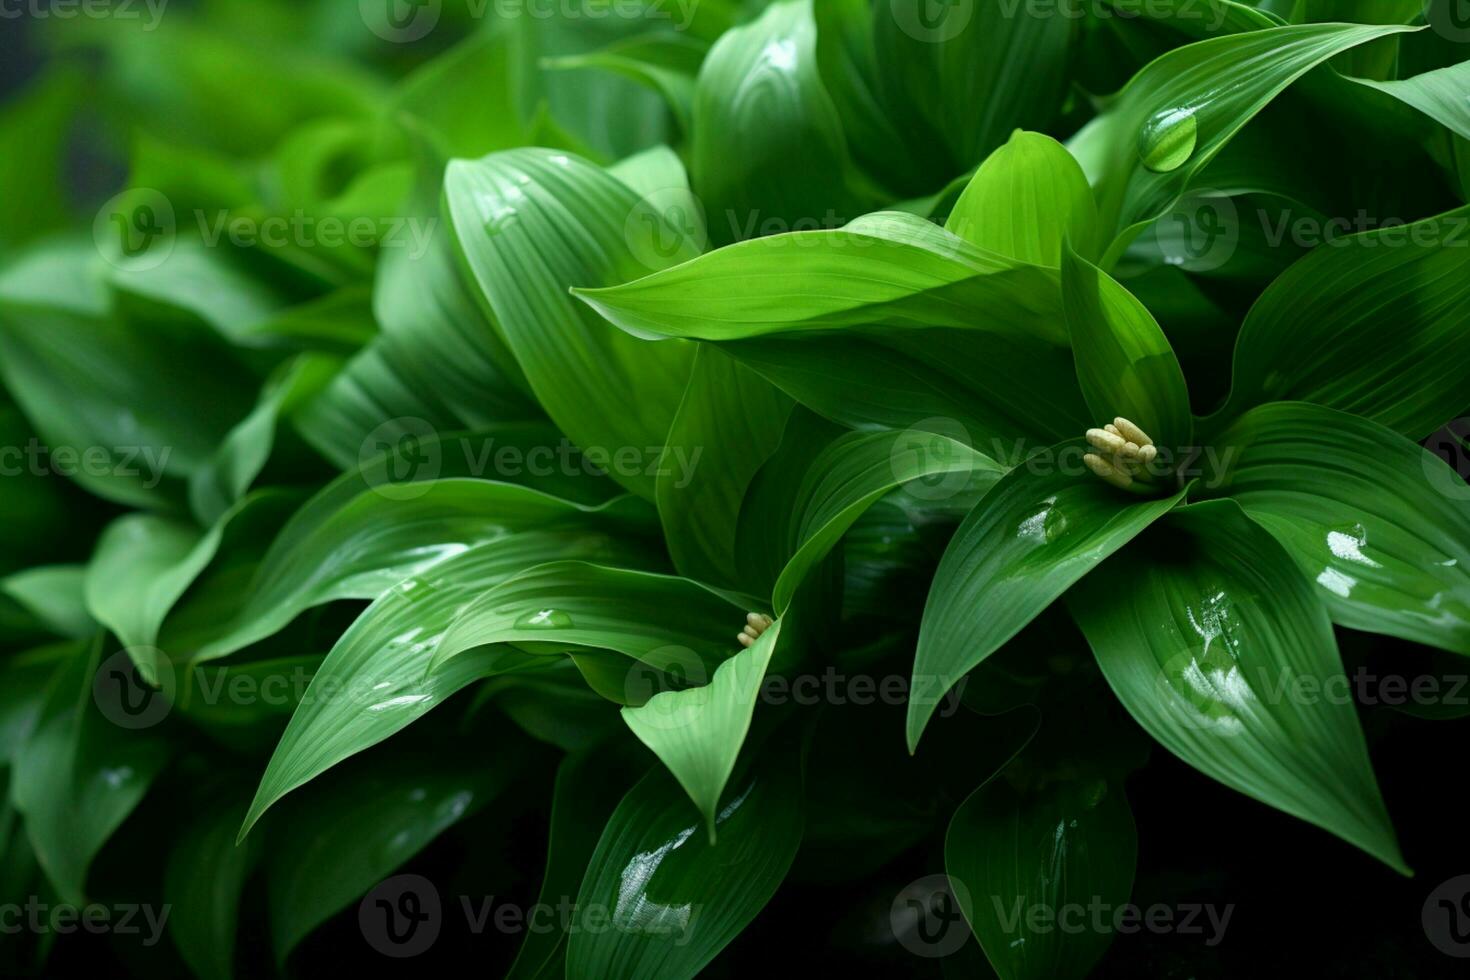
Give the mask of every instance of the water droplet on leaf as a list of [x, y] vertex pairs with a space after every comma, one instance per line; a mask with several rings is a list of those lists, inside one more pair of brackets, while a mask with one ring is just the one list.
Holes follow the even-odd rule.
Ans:
[[523, 615], [514, 622], [515, 629], [544, 630], [565, 629], [573, 626], [572, 618], [565, 612], [549, 608], [539, 610]]
[[1140, 133], [1139, 144], [1139, 153], [1145, 168], [1156, 173], [1168, 173], [1177, 169], [1187, 161], [1195, 150], [1198, 137], [1198, 125], [1194, 109], [1190, 108], [1167, 109], [1155, 114], [1146, 121]]

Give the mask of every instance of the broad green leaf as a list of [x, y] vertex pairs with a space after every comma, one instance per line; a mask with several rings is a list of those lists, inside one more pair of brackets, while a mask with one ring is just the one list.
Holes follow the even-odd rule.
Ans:
[[1470, 139], [1470, 109], [1464, 96], [1466, 88], [1470, 83], [1470, 61], [1429, 71], [1400, 80], [1374, 81], [1364, 78], [1352, 79], [1360, 84], [1390, 96], [1421, 112], [1430, 119], [1447, 128], [1460, 137]]
[[86, 571], [84, 593], [89, 613], [121, 641], [150, 685], [158, 682], [160, 670], [167, 669], [156, 648], [160, 630], [170, 611], [216, 556], [227, 534], [249, 534], [280, 525], [297, 497], [275, 489], [242, 501], [206, 531], [173, 519], [147, 514], [129, 514], [115, 520], [102, 534]]
[[656, 754], [683, 787], [703, 817], [710, 841], [716, 840], [717, 808], [747, 735], [766, 673], [779, 641], [782, 623], [778, 618], [751, 647], [740, 652], [718, 666], [708, 684], [684, 690], [658, 692], [641, 706], [623, 706], [622, 717], [635, 736]]
[[246, 882], [262, 854], [254, 842], [238, 847], [233, 834], [244, 802], [237, 791], [223, 793], [224, 800], [195, 813], [178, 830], [164, 869], [164, 893], [171, 910], [168, 927], [177, 949], [194, 974], [204, 980], [230, 980], [234, 975], [234, 959], [241, 901]]
[[692, 184], [703, 204], [712, 241], [719, 245], [780, 231], [833, 226], [860, 211], [848, 181], [848, 163], [840, 120], [820, 78], [816, 53], [817, 31], [812, 0], [778, 0], [753, 22], [727, 32], [711, 49], [698, 76], [692, 114]]
[[1353, 704], [1322, 694], [1343, 672], [1326, 610], [1288, 552], [1231, 501], [1211, 501], [1182, 509], [1073, 588], [1067, 601], [1112, 688], [1140, 725], [1176, 756], [1225, 785], [1325, 829], [1407, 874], [1373, 772]]
[[[552, 420], [584, 450], [647, 452], [661, 445], [682, 396], [693, 351], [681, 343], [648, 344], [622, 334], [566, 292], [572, 286], [606, 286], [642, 274], [641, 262], [657, 259], [647, 236], [663, 239], [663, 214], [621, 182], [583, 160], [542, 150], [519, 150], [493, 154], [479, 161], [453, 161], [445, 176], [445, 196], [457, 243], [489, 312], [526, 375], [537, 398]], [[645, 498], [654, 496], [654, 479], [643, 474], [619, 474], [622, 484]], [[688, 257], [687, 245], [667, 258]]]
[[537, 564], [570, 558], [634, 563], [641, 549], [597, 531], [590, 521], [562, 521], [563, 527], [522, 531], [469, 548], [402, 580], [375, 600], [342, 635], [319, 668], [272, 755], [240, 832], [242, 837], [274, 802], [338, 763], [402, 730], [469, 684], [489, 674], [533, 667], [531, 659], [503, 650], [485, 650], [458, 659], [452, 669], [429, 673], [427, 669], [449, 627], [476, 598], [507, 578]]
[[1193, 427], [1188, 390], [1180, 364], [1162, 330], [1143, 303], [1113, 278], [1068, 248], [1062, 258], [1062, 289], [1079, 385], [1098, 427], [1121, 415], [1139, 426], [1161, 447], [1183, 447], [1191, 445]]
[[[35, 251], [0, 275], [0, 377], [54, 454], [62, 447], [75, 458], [63, 468], [85, 489], [111, 500], [140, 507], [166, 506], [182, 497], [181, 481], [206, 462], [231, 427], [250, 410], [252, 381], [208, 327], [159, 321], [147, 325], [120, 321], [95, 306], [87, 285], [100, 261], [91, 245], [70, 241], [59, 248]], [[69, 283], [75, 295], [64, 299], [49, 295], [53, 290], [65, 292]]]
[[1470, 336], [1462, 328], [1470, 307], [1470, 209], [1462, 209], [1404, 226], [1387, 227], [1342, 239], [1333, 247], [1320, 247], [1286, 271], [1256, 302], [1242, 327], [1235, 354], [1231, 397], [1219, 417], [1229, 418], [1265, 401], [1307, 400], [1371, 419], [1412, 439], [1423, 438], [1460, 412], [1470, 373]]
[[686, 390], [669, 432], [656, 489], [656, 498], [667, 546], [676, 568], [683, 574], [711, 584], [736, 585], [736, 534], [740, 508], [750, 481], [777, 444], [792, 408], [791, 400], [766, 381], [710, 344], [699, 346]]
[[1103, 233], [1117, 233], [1157, 216], [1179, 196], [1192, 176], [1202, 169], [1241, 128], [1288, 86], [1316, 66], [1352, 47], [1403, 32], [1409, 28], [1331, 24], [1276, 27], [1211, 38], [1170, 51], [1138, 73], [1103, 117], [1099, 127], [1107, 149], [1101, 154], [1102, 170], [1095, 177]]
[[1035, 265], [1055, 268], [1061, 263], [1063, 244], [1067, 240], [1085, 258], [1094, 259], [1099, 246], [1096, 207], [1084, 172], [1065, 147], [1048, 136], [1017, 130], [1007, 142], [989, 155], [965, 188], [945, 222], [946, 229], [987, 250]]
[[[1315, 23], [1329, 22], [1371, 24], [1411, 24], [1426, 11], [1426, 4], [1421, 0], [1296, 0], [1291, 17], [1291, 23]], [[1387, 79], [1394, 76], [1399, 55], [1399, 37], [1388, 37], [1356, 48], [1333, 60], [1334, 66], [1347, 75], [1364, 79]]]
[[374, 599], [411, 575], [472, 546], [522, 530], [604, 510], [610, 523], [627, 520], [631, 512], [624, 497], [604, 508], [580, 505], [516, 484], [459, 478], [412, 484], [409, 498], [379, 490], [366, 490], [330, 514], [320, 515], [303, 509], [275, 542], [256, 573], [240, 611], [195, 654], [200, 661], [223, 656], [278, 631], [304, 610], [331, 601], [348, 598]]
[[772, 604], [777, 615], [784, 614], [801, 584], [865, 511], [894, 488], [915, 482], [913, 493], [922, 500], [938, 501], [993, 484], [1006, 472], [1000, 464], [963, 442], [938, 433], [910, 430], [902, 432], [853, 432], [840, 437], [815, 457], [797, 494], [793, 514], [796, 549], [774, 586]]
[[943, 326], [1033, 336], [1064, 343], [1055, 274], [984, 250], [912, 214], [881, 211], [858, 219], [840, 229], [783, 234], [728, 246], [640, 280], [612, 288], [575, 290], [577, 296], [631, 334], [727, 341], [784, 333], [882, 324], [885, 329]]
[[697, 76], [708, 47], [682, 34], [651, 33], [620, 40], [598, 51], [543, 60], [541, 67], [552, 70], [604, 70], [621, 76], [660, 93], [685, 134], [690, 131]]
[[272, 943], [278, 964], [284, 964], [289, 953], [314, 929], [393, 872], [451, 826], [486, 805], [506, 787], [525, 763], [524, 756], [503, 752], [476, 766], [463, 766], [457, 757], [415, 754], [373, 759], [335, 773], [317, 792], [301, 797], [287, 819], [279, 821], [266, 856]]
[[945, 836], [945, 865], [954, 894], [996, 973], [1004, 980], [1076, 980], [1086, 977], [1112, 941], [1112, 929], [1089, 927], [1093, 908], [1100, 904], [1110, 915], [1130, 900], [1137, 855], [1137, 832], [1121, 782], [1098, 778], [1067, 778], [1042, 786], [1016, 786], [1004, 771], [973, 792], [956, 811]]
[[[661, 671], [680, 670], [689, 681], [703, 681], [735, 649], [735, 636], [745, 624], [745, 609], [736, 598], [683, 578], [575, 561], [559, 561], [536, 566], [484, 592], [463, 609], [445, 635], [429, 666], [432, 671], [444, 670], [460, 652], [488, 644], [505, 643], [613, 651]], [[629, 664], [623, 671], [629, 694], [644, 700], [653, 692], [638, 690], [650, 683], [647, 672]]]
[[1069, 442], [1026, 460], [995, 484], [956, 531], [935, 574], [926, 605], [915, 658], [908, 713], [907, 738], [912, 752], [942, 696], [967, 672], [978, 665], [1080, 579], [1183, 500], [1184, 490], [1168, 498], [1142, 500], [1103, 483], [1081, 465], [1082, 446]]
[[1470, 515], [1465, 506], [1470, 490], [1459, 473], [1420, 446], [1369, 420], [1308, 403], [1272, 403], [1247, 412], [1220, 435], [1221, 471], [1203, 485], [1209, 494], [1231, 496], [1255, 521], [1271, 532], [1319, 588], [1316, 593], [1336, 623], [1352, 628], [1388, 634], [1470, 655]]
[[732, 783], [717, 817], [718, 841], [712, 843], [701, 831], [701, 823], [680, 786], [660, 768], [650, 773], [626, 795], [606, 825], [583, 879], [567, 953], [566, 977], [678, 980], [692, 978], [744, 929], [777, 890], [800, 846], [803, 824], [801, 753], [799, 747], [769, 746], [759, 765]]
[[101, 641], [80, 646], [58, 665], [44, 703], [25, 742], [14, 754], [11, 799], [23, 815], [32, 846], [49, 882], [63, 901], [82, 906], [87, 900], [86, 874], [98, 851], [142, 799], [168, 759], [171, 749], [164, 740], [146, 731], [125, 731], [103, 714], [93, 696], [94, 677], [114, 661], [103, 664]]
[[958, 3], [935, 7], [927, 0], [889, 0], [874, 5], [874, 33], [879, 74], [891, 117], [905, 127], [907, 138], [922, 145], [934, 143], [933, 153], [947, 152], [947, 177], [978, 164], [1018, 128], [1045, 130], [1059, 110], [1066, 91], [1067, 65], [1082, 11], [1074, 0], [1062, 0], [1055, 4]]

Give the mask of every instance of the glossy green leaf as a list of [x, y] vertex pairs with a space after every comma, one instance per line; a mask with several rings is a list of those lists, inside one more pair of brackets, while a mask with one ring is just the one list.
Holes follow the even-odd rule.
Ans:
[[1067, 600], [1113, 690], [1141, 726], [1176, 756], [1225, 785], [1334, 833], [1401, 872], [1408, 874], [1377, 786], [1353, 705], [1323, 692], [1343, 673], [1326, 610], [1288, 552], [1232, 502], [1219, 500], [1186, 507], [1113, 558], [1099, 574], [1081, 580]]
[[0, 579], [0, 595], [13, 600], [29, 612], [54, 635], [72, 639], [84, 639], [93, 635], [99, 626], [87, 609], [84, 596], [85, 568], [77, 565], [37, 566]]
[[777, 614], [784, 614], [802, 582], [868, 508], [894, 488], [912, 483], [914, 496], [925, 501], [939, 501], [990, 486], [1004, 474], [1004, 467], [967, 444], [941, 434], [910, 430], [902, 432], [853, 432], [839, 438], [814, 459], [797, 494], [794, 512], [796, 549], [774, 586], [772, 603]]
[[1470, 491], [1462, 476], [1436, 456], [1394, 432], [1365, 419], [1308, 403], [1271, 403], [1247, 412], [1220, 436], [1222, 470], [1203, 485], [1210, 494], [1230, 496], [1285, 547], [1317, 589], [1334, 622], [1353, 628], [1384, 633], [1470, 655], [1470, 515], [1465, 507]]
[[1062, 258], [1062, 289], [1079, 384], [1098, 427], [1121, 415], [1142, 428], [1161, 447], [1191, 446], [1193, 427], [1189, 395], [1182, 369], [1167, 338], [1144, 304], [1113, 278], [1068, 248]]
[[1460, 412], [1470, 372], [1470, 337], [1462, 328], [1470, 305], [1470, 208], [1403, 226], [1393, 226], [1342, 239], [1336, 247], [1316, 249], [1278, 278], [1254, 306], [1241, 329], [1234, 360], [1234, 384], [1224, 418], [1269, 400], [1306, 400], [1366, 417], [1413, 439], [1423, 438]]
[[633, 563], [639, 560], [639, 549], [592, 528], [592, 522], [570, 519], [555, 527], [517, 532], [461, 551], [404, 579], [378, 597], [343, 634], [318, 669], [267, 766], [240, 833], [243, 837], [263, 813], [283, 796], [338, 763], [400, 731], [474, 681], [490, 674], [534, 667], [534, 660], [506, 650], [484, 650], [459, 658], [452, 668], [431, 673], [427, 670], [446, 632], [476, 598], [502, 581], [534, 565], [572, 557]]
[[945, 222], [946, 229], [985, 249], [1031, 264], [1056, 268], [1061, 263], [1063, 243], [1067, 240], [1084, 258], [1095, 258], [1099, 247], [1096, 208], [1084, 171], [1063, 145], [1042, 134], [1016, 131], [1008, 142], [989, 155], [965, 188]]
[[183, 959], [201, 980], [230, 980], [234, 975], [234, 954], [239, 923], [238, 914], [246, 881], [261, 857], [261, 850], [252, 843], [237, 848], [233, 834], [244, 802], [237, 793], [195, 815], [183, 825], [170, 853], [164, 871], [164, 890], [170, 906], [169, 932]]
[[385, 878], [451, 826], [487, 804], [504, 789], [524, 763], [515, 754], [504, 754], [467, 768], [448, 758], [413, 755], [376, 759], [339, 772], [319, 793], [300, 799], [271, 842], [265, 861], [270, 897], [272, 943], [279, 963], [322, 922]]
[[[445, 196], [457, 243], [489, 311], [549, 416], [579, 445], [612, 454], [625, 449], [643, 453], [661, 445], [684, 389], [693, 351], [681, 344], [650, 345], [620, 333], [566, 293], [570, 287], [608, 285], [633, 277], [658, 256], [646, 235], [664, 241], [664, 218], [655, 206], [607, 173], [564, 154], [519, 149], [450, 165], [445, 178]], [[655, 481], [643, 473], [619, 473], [620, 483], [645, 497], [653, 497]], [[686, 244], [666, 258], [689, 257]]]
[[706, 583], [736, 585], [736, 533], [740, 506], [750, 482], [778, 441], [792, 407], [792, 401], [766, 381], [711, 345], [700, 345], [686, 391], [670, 430], [658, 480], [656, 498], [667, 544], [677, 570]]
[[817, 32], [812, 0], [778, 0], [753, 22], [725, 33], [711, 49], [698, 76], [692, 115], [692, 184], [704, 206], [711, 240], [719, 245], [780, 231], [833, 226], [858, 212], [857, 201], [848, 184], [846, 149], [839, 119], [819, 75], [816, 50]]
[[701, 823], [678, 784], [661, 769], [651, 773], [627, 794], [607, 823], [582, 883], [567, 954], [567, 978], [607, 977], [676, 980], [693, 977], [752, 920], [775, 892], [791, 864], [801, 840], [803, 821], [800, 750], [773, 747], [770, 755], [750, 773], [734, 781], [717, 816], [717, 843], [701, 834]]
[[1020, 464], [993, 486], [956, 531], [935, 574], [926, 605], [915, 658], [907, 724], [908, 743], [912, 751], [941, 698], [966, 672], [978, 665], [1080, 579], [1183, 500], [1183, 490], [1171, 497], [1144, 500], [1102, 483], [1081, 465], [1082, 446], [1064, 444]]
[[[994, 969], [1003, 980], [1079, 980], [1089, 974], [1112, 940], [1112, 915], [1130, 900], [1137, 855], [1137, 834], [1122, 784], [1097, 777], [1065, 779], [1043, 786], [1015, 786], [1003, 771], [976, 790], [956, 810], [945, 837], [945, 865], [954, 894]], [[1106, 911], [1101, 929], [1091, 917], [1098, 905]]]

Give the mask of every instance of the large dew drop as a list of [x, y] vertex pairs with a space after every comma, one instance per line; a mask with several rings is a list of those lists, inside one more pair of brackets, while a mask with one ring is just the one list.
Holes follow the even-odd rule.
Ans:
[[553, 609], [541, 609], [521, 616], [514, 623], [515, 629], [542, 630], [550, 630], [571, 628], [573, 624], [571, 617], [565, 612]]
[[1142, 127], [1139, 140], [1139, 153], [1145, 168], [1156, 173], [1167, 173], [1176, 170], [1188, 160], [1195, 150], [1198, 136], [1198, 125], [1193, 108], [1165, 109], [1152, 116]]

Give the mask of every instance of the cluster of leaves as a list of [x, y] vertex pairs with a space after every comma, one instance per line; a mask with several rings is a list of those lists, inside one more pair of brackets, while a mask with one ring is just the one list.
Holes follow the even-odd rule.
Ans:
[[[1283, 695], [1293, 682], [1342, 679], [1338, 637], [1357, 630], [1470, 656], [1470, 489], [1424, 441], [1465, 411], [1470, 389], [1470, 60], [1419, 0], [1068, 0], [1047, 4], [894, 0], [713, 0], [520, 7], [432, 3], [433, 29], [411, 39], [376, 30], [355, 4], [217, 0], [152, 21], [114, 17], [37, 26], [48, 66], [0, 115], [0, 507], [0, 903], [148, 900], [170, 907], [168, 956], [205, 978], [278, 969], [434, 844], [458, 841], [437, 887], [446, 896], [530, 888], [573, 919], [506, 949], [512, 977], [689, 977], [712, 964], [789, 879], [852, 882], [914, 849], [937, 848], [975, 938], [966, 967], [1010, 978], [1084, 977], [1108, 949], [1108, 931], [1026, 933], [1010, 907], [1129, 902], [1138, 844], [1124, 784], [1156, 742], [1199, 772], [1407, 871], [1351, 703]], [[1082, 433], [1121, 416], [1165, 450], [1159, 477], [1121, 490], [1080, 467]], [[896, 696], [801, 699], [794, 679], [902, 679]], [[0, 964], [33, 970], [68, 944], [48, 932], [0, 939]], [[1322, 228], [1370, 226], [1320, 245], [1272, 235], [1268, 214]], [[104, 177], [108, 159], [126, 161], [125, 189], [87, 223]], [[546, 844], [544, 863], [503, 852], [531, 821]], [[753, 644], [734, 641], [750, 610], [775, 619]]]

